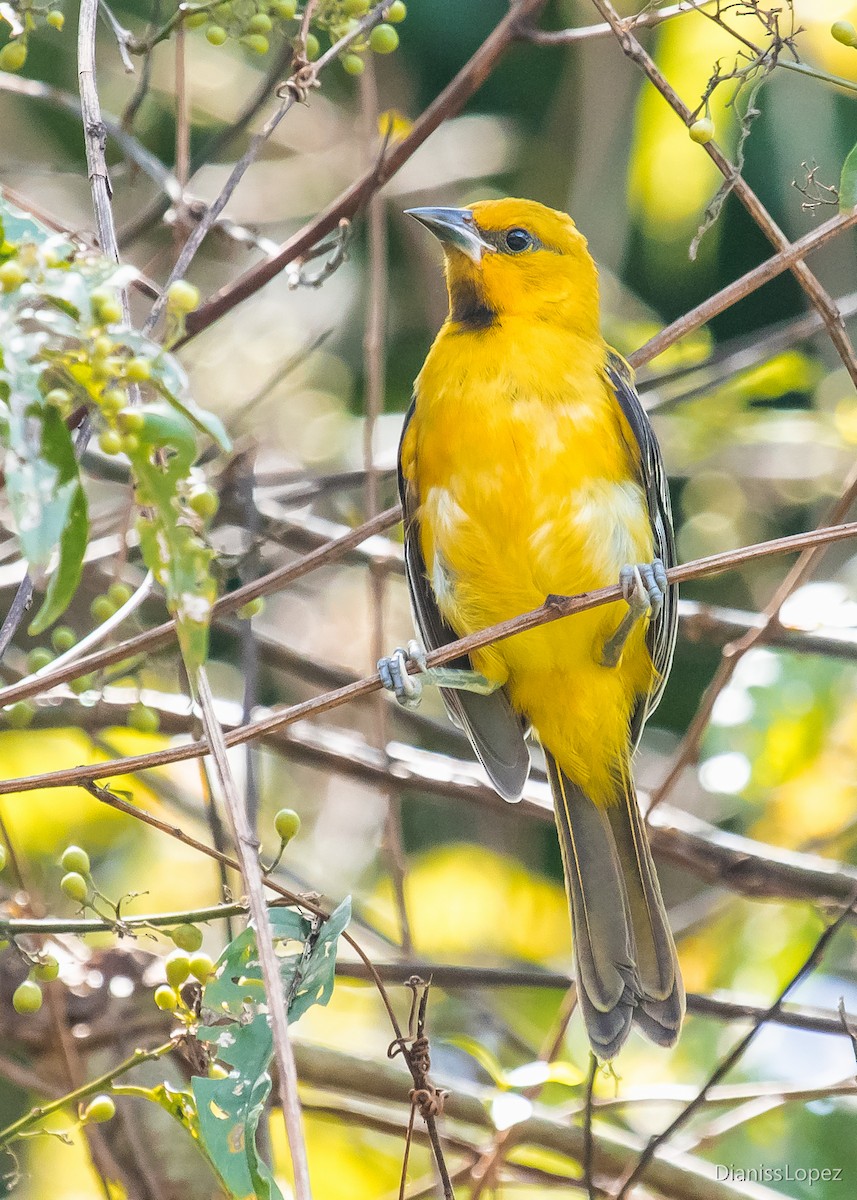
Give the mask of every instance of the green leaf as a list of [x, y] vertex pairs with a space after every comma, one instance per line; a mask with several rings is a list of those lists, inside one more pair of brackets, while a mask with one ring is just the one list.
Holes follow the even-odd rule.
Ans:
[[[204, 987], [203, 1007], [221, 1022], [199, 1028], [199, 1040], [216, 1045], [218, 1058], [232, 1068], [228, 1077], [221, 1079], [195, 1077], [190, 1081], [197, 1106], [200, 1145], [233, 1198], [257, 1197], [261, 1200], [282, 1200], [281, 1193], [255, 1148], [256, 1131], [271, 1087], [269, 1068], [273, 1052], [273, 1039], [268, 1021], [255, 931], [248, 927], [227, 946], [218, 960], [216, 977]], [[314, 934], [315, 924], [293, 909], [272, 908], [270, 916], [291, 1022], [315, 1003], [326, 1004], [331, 997], [334, 980], [336, 941], [350, 919], [350, 898], [346, 899]]]
[[28, 628], [29, 636], [36, 636], [46, 629], [65, 611], [72, 599], [79, 583], [89, 530], [87, 501], [82, 487], [78, 487], [69, 512], [67, 522], [60, 541], [58, 565], [50, 577], [44, 601]]
[[841, 212], [851, 211], [857, 204], [857, 145], [855, 145], [846, 158], [842, 168], [839, 187], [839, 207]]

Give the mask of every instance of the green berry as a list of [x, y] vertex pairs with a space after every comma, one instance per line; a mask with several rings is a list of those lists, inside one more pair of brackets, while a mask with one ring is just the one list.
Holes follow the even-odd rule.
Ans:
[[362, 74], [365, 69], [365, 63], [363, 58], [358, 53], [344, 53], [340, 59], [343, 68], [349, 75], [358, 76]]
[[[175, 312], [189, 313], [198, 307], [201, 298], [199, 289], [192, 284], [184, 280], [177, 280], [170, 285], [167, 291], [167, 306]], [[265, 17], [264, 20], [268, 22], [267, 29], [271, 27], [269, 18]], [[255, 16], [250, 24], [253, 29], [253, 21], [259, 19]]]
[[90, 857], [84, 849], [75, 845], [70, 845], [61, 854], [60, 864], [65, 872], [74, 872], [84, 875], [89, 874], [91, 868]]
[[89, 894], [89, 887], [86, 880], [82, 874], [73, 871], [64, 875], [60, 883], [60, 890], [69, 898], [83, 904], [86, 900]]
[[170, 934], [173, 941], [181, 950], [192, 953], [200, 949], [203, 939], [202, 931], [196, 925], [185, 923], [173, 929]]
[[261, 34], [251, 33], [240, 38], [241, 43], [254, 52], [260, 55], [267, 54], [269, 49], [269, 40]]
[[[0, 289], [5, 292], [12, 292], [21, 286], [27, 280], [27, 274], [21, 266], [14, 260], [8, 260], [0, 266]], [[17, 43], [12, 43], [0, 51], [0, 69], [4, 69], [2, 61], [4, 52], [17, 45]]]
[[178, 998], [174, 989], [164, 984], [157, 987], [154, 993], [154, 1000], [157, 1007], [163, 1011], [174, 1011], [178, 1003]]
[[198, 952], [191, 957], [189, 961], [190, 974], [203, 983], [207, 982], [211, 975], [214, 969], [214, 964], [210, 956], [204, 953]]
[[831, 35], [835, 40], [843, 45], [851, 47], [857, 46], [857, 30], [851, 22], [842, 20], [834, 23], [831, 27]]
[[115, 1116], [116, 1110], [114, 1100], [108, 1095], [102, 1094], [93, 1098], [87, 1105], [82, 1114], [81, 1118], [84, 1122], [103, 1123], [109, 1121]]
[[127, 584], [121, 581], [115, 581], [109, 585], [107, 595], [109, 599], [117, 609], [126, 604], [131, 598], [133, 594], [132, 588]]
[[375, 27], [371, 32], [369, 39], [370, 48], [374, 53], [382, 55], [394, 52], [399, 47], [399, 35], [393, 26], [387, 23], [382, 23]]
[[49, 391], [45, 397], [45, 402], [61, 410], [65, 410], [70, 406], [72, 398], [70, 393], [66, 389], [60, 388], [54, 388]]
[[63, 29], [65, 20], [64, 14], [58, 10], [50, 10], [46, 16], [46, 23], [50, 26], [60, 31]]
[[388, 22], [395, 24], [401, 23], [407, 17], [407, 9], [403, 0], [395, 0], [384, 14]]
[[311, 32], [307, 34], [306, 43], [306, 56], [309, 61], [313, 61], [318, 58], [320, 51], [320, 44], [316, 35]]
[[270, 32], [273, 27], [273, 23], [268, 15], [260, 12], [254, 15], [249, 21], [248, 28], [251, 33], [256, 33], [265, 34]]
[[31, 724], [36, 711], [35, 705], [31, 702], [26, 700], [20, 700], [2, 711], [9, 728], [16, 729], [22, 729], [27, 727]]
[[116, 416], [121, 409], [127, 404], [127, 396], [124, 389], [117, 387], [105, 388], [101, 394], [99, 403], [102, 410], [107, 416]]
[[121, 450], [126, 456], [130, 456], [134, 454], [139, 450], [140, 444], [140, 440], [135, 434], [127, 434], [121, 437]]
[[353, 17], [359, 17], [364, 15], [369, 9], [369, 0], [345, 0], [344, 10], [347, 15]]
[[27, 47], [25, 42], [21, 40], [15, 40], [8, 43], [0, 51], [0, 70], [11, 72], [17, 72], [24, 66], [27, 56]]
[[117, 424], [122, 432], [126, 434], [131, 433], [138, 433], [145, 427], [145, 414], [138, 409], [134, 408], [124, 408], [117, 413]]
[[297, 6], [296, 0], [273, 0], [270, 6], [271, 12], [281, 20], [286, 21], [294, 18]]
[[185, 19], [185, 24], [187, 28], [191, 29], [200, 27], [207, 24], [209, 20], [209, 16], [208, 12], [190, 13]]
[[299, 814], [293, 810], [284, 807], [275, 814], [274, 825], [277, 833], [283, 843], [288, 843], [297, 835], [301, 827], [301, 820]]
[[218, 25], [210, 25], [206, 31], [205, 35], [210, 44], [217, 46], [222, 46], [227, 39], [227, 33], [225, 29]]
[[107, 455], [114, 455], [120, 453], [122, 446], [122, 440], [118, 432], [112, 429], [106, 429], [99, 435], [98, 442], [99, 448]]
[[99, 624], [107, 620], [115, 614], [116, 608], [114, 604], [106, 594], [95, 596], [90, 605], [90, 613], [93, 619]]
[[56, 958], [52, 955], [48, 955], [40, 962], [35, 965], [32, 972], [34, 978], [41, 982], [50, 982], [56, 979], [59, 974], [59, 964]]
[[[127, 361], [125, 371], [126, 377], [133, 382], [145, 382], [151, 378], [152, 370], [151, 360], [148, 358], [136, 356]], [[211, 30], [209, 30], [207, 35], [210, 39]]]
[[122, 319], [122, 307], [113, 289], [105, 287], [98, 287], [92, 291], [90, 298], [94, 315], [98, 322], [105, 325], [115, 323]]
[[165, 974], [167, 981], [172, 988], [178, 988], [187, 980], [190, 974], [190, 961], [188, 955], [181, 951], [175, 951], [165, 961]]
[[160, 725], [160, 718], [158, 712], [141, 702], [136, 702], [129, 711], [127, 721], [128, 726], [138, 732], [152, 734], [158, 732]]
[[41, 989], [37, 983], [28, 979], [21, 983], [13, 994], [12, 1003], [15, 1011], [21, 1014], [30, 1014], [38, 1012], [42, 1005], [43, 998]]
[[78, 639], [74, 630], [67, 626], [58, 626], [52, 631], [51, 640], [54, 650], [58, 653], [63, 653], [69, 650], [76, 645]]
[[693, 122], [689, 128], [689, 133], [691, 140], [698, 144], [707, 144], [713, 140], [715, 133], [715, 127], [713, 121], [709, 118], [700, 118]]
[[217, 495], [211, 489], [200, 489], [189, 496], [188, 505], [196, 514], [205, 520], [209, 520], [216, 514], [219, 504]]
[[29, 672], [33, 674], [46, 667], [54, 661], [54, 655], [50, 650], [45, 647], [36, 647], [28, 654], [28, 666]]
[[69, 681], [69, 689], [76, 695], [80, 695], [94, 688], [96, 680], [94, 672], [80, 676]]
[[249, 601], [238, 609], [237, 614], [238, 618], [244, 620], [248, 620], [260, 614], [264, 608], [264, 600], [261, 596]]

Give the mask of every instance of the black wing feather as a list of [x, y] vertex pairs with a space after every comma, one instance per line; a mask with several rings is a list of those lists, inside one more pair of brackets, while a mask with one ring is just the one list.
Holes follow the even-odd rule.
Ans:
[[[655, 552], [667, 568], [676, 565], [676, 555], [669, 488], [660, 448], [649, 420], [636, 392], [630, 367], [616, 352], [608, 350], [606, 366], [607, 375], [623, 413], [639, 446], [641, 462], [641, 483], [644, 487], [654, 538]], [[639, 704], [633, 715], [631, 725], [633, 744], [637, 744], [645, 721], [659, 703], [672, 662], [678, 626], [678, 586], [670, 584], [661, 611], [649, 624], [647, 642], [657, 676], [653, 690]]]
[[[464, 730], [493, 785], [502, 797], [510, 801], [520, 800], [529, 773], [530, 760], [525, 738], [525, 722], [514, 710], [505, 691], [501, 689], [488, 696], [442, 688], [440, 692], [452, 720]], [[420, 545], [418, 514], [419, 498], [402, 473], [400, 440], [398, 475], [398, 486], [404, 517], [405, 567], [415, 621], [426, 649], [436, 649], [457, 640], [458, 636], [440, 614], [428, 576]], [[461, 656], [446, 665], [466, 669], [474, 669], [468, 656]], [[406, 415], [401, 436], [403, 440], [414, 411], [414, 402]]]

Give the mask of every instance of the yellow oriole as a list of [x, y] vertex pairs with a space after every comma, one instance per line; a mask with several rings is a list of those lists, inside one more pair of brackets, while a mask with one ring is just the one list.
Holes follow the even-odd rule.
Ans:
[[[571, 217], [525, 199], [477, 202], [468, 209], [429, 208], [410, 211], [443, 242], [450, 308], [418, 378], [400, 446], [399, 481], [405, 517], [407, 573], [416, 622], [429, 649], [534, 608], [552, 594], [571, 595], [622, 581], [624, 599], [504, 640], [429, 675], [439, 684], [451, 716], [465, 729], [496, 790], [507, 799], [518, 799], [528, 776], [527, 730], [534, 729], [544, 749], [554, 801], [570, 907], [578, 994], [591, 1045], [606, 1060], [619, 1051], [634, 1020], [658, 1044], [674, 1044], [682, 1021], [684, 996], [676, 954], [632, 782], [630, 761], [644, 722], [658, 701], [671, 660], [676, 630], [676, 589], [667, 585], [663, 565], [675, 561], [669, 497], [657, 441], [635, 392], [630, 369], [600, 336], [597, 267]], [[406, 673], [409, 655], [425, 666], [414, 643], [378, 663], [383, 679], [404, 704], [418, 701], [419, 677]]]

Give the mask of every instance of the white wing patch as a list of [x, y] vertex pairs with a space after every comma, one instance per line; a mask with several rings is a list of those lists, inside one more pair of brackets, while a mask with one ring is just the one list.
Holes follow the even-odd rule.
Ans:
[[590, 553], [610, 578], [618, 578], [619, 571], [626, 564], [650, 560], [653, 554], [651, 529], [645, 497], [640, 485], [630, 481], [619, 483], [602, 481], [588, 484], [580, 493], [573, 517], [574, 524], [585, 533]]

